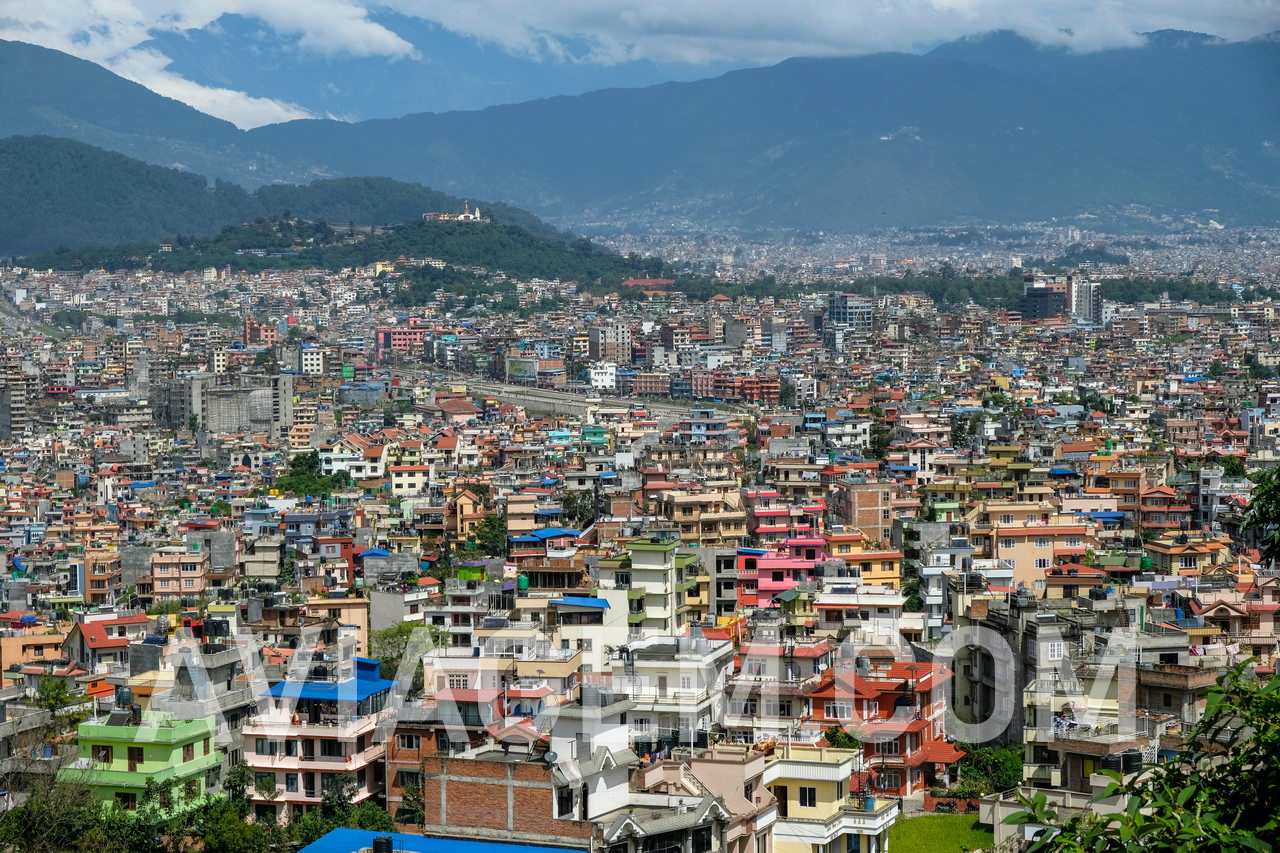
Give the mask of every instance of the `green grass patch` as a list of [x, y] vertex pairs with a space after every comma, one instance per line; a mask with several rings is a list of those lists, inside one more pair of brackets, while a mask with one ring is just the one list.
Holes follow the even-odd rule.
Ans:
[[978, 849], [991, 849], [994, 845], [994, 833], [978, 824], [976, 815], [963, 814], [943, 815], [925, 815], [899, 819], [891, 828], [889, 834], [889, 849], [898, 853], [958, 853]]

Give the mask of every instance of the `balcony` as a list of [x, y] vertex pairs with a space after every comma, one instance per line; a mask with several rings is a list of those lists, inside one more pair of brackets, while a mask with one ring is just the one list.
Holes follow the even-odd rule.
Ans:
[[1046, 785], [1050, 787], [1061, 787], [1062, 777], [1061, 767], [1057, 764], [1023, 764], [1023, 781], [1029, 784], [1040, 785]]

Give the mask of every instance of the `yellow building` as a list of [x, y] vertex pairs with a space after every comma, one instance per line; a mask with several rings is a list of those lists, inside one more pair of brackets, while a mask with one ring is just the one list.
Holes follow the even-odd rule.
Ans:
[[773, 829], [775, 853], [886, 853], [889, 829], [900, 814], [900, 801], [895, 798], [876, 797], [869, 787], [869, 779], [863, 768], [862, 750], [783, 746], [765, 768], [764, 783], [777, 800], [778, 817]]

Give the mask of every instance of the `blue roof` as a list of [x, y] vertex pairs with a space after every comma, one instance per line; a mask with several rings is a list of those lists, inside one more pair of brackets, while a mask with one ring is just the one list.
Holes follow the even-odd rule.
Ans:
[[588, 607], [600, 609], [610, 609], [610, 604], [605, 599], [586, 597], [566, 596], [559, 599], [553, 599], [550, 603], [560, 606], [571, 606]]
[[341, 828], [337, 828], [302, 849], [298, 853], [355, 853], [372, 848], [374, 837], [391, 837], [393, 850], [407, 853], [564, 853], [564, 848], [555, 848], [542, 846], [463, 840], [452, 838], [435, 838], [410, 834]]
[[1126, 513], [1118, 511], [1096, 511], [1083, 514], [1095, 519], [1100, 520], [1123, 520]]
[[355, 555], [358, 557], [383, 557], [390, 556], [390, 552], [384, 549], [378, 548], [368, 548]]
[[580, 530], [557, 527], [549, 527], [535, 530], [528, 534], [540, 540], [562, 536], [579, 536]]
[[319, 681], [302, 682], [296, 681], [282, 681], [272, 685], [267, 691], [273, 698], [286, 697], [299, 699], [333, 701], [362, 701], [371, 695], [391, 689], [396, 682], [381, 678], [362, 678], [358, 677], [341, 682]]
[[536, 514], [542, 516], [560, 515], [563, 511], [560, 507], [547, 507], [545, 508], [540, 508], [536, 509]]
[[894, 465], [890, 466], [890, 471], [909, 472], [918, 470], [917, 466], [913, 465]]
[[1073, 469], [1065, 467], [1055, 467], [1050, 470], [1051, 475], [1060, 476], [1080, 476]]

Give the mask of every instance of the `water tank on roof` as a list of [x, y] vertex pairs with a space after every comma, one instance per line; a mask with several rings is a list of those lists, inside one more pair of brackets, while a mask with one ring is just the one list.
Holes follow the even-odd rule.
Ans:
[[1148, 572], [1152, 570], [1153, 566], [1152, 558], [1143, 556], [1140, 560], [1140, 569], [1144, 572]]
[[1121, 754], [1123, 772], [1130, 773], [1137, 771], [1140, 767], [1142, 763], [1142, 759], [1141, 752], [1137, 749], [1130, 749]]
[[1123, 759], [1121, 755], [1117, 754], [1109, 754], [1103, 756], [1101, 764], [1103, 770], [1119, 771], [1123, 772]]

